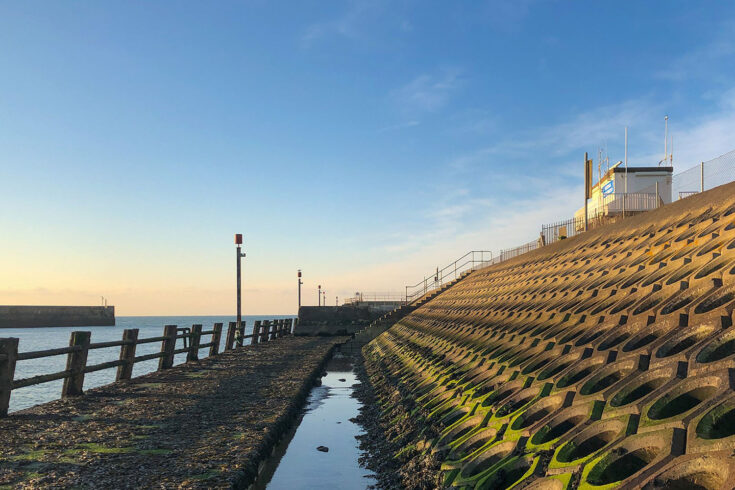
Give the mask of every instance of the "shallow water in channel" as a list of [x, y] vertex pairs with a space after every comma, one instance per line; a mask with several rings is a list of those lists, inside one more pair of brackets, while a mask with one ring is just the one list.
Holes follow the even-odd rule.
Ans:
[[[358, 415], [361, 404], [357, 399], [352, 397], [353, 387], [358, 381], [349, 359], [338, 355], [327, 365], [327, 375], [322, 378], [322, 385], [312, 388], [303, 415], [295, 429], [285, 436], [265, 468], [254, 488], [258, 490], [305, 489], [364, 489], [374, 482], [371, 472], [359, 466], [358, 459], [361, 453], [355, 436], [363, 433], [362, 428], [349, 420]], [[328, 446], [328, 452], [317, 451], [318, 446]]]

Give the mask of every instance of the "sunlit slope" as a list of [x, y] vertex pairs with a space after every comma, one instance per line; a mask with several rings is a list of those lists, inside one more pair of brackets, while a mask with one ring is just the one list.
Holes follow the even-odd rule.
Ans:
[[732, 488], [735, 483], [735, 393], [733, 389], [735, 366], [735, 184], [730, 184], [610, 226], [572, 238], [477, 272], [422, 306], [365, 347], [368, 370], [381, 395], [385, 415], [408, 412], [424, 428], [400, 443], [408, 448], [401, 458], [433, 451], [440, 458], [445, 483], [459, 487], [563, 489], [568, 488]]

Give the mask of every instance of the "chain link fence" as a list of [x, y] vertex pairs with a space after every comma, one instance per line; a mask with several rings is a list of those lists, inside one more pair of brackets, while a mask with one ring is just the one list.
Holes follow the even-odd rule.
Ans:
[[672, 201], [688, 197], [699, 192], [702, 192], [727, 183], [735, 181], [735, 150], [716, 158], [702, 163], [687, 170], [673, 176], [672, 185]]

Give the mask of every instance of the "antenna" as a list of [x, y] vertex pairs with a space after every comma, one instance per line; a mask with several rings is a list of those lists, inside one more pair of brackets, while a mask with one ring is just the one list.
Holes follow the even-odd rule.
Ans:
[[623, 198], [627, 200], [628, 187], [627, 185], [628, 181], [627, 177], [628, 173], [628, 128], [626, 125], [625, 130], [625, 143], [624, 145], [625, 149], [624, 153], [625, 163], [625, 171], [624, 188], [624, 192], [627, 196]]
[[664, 149], [665, 151], [663, 160], [659, 163], [663, 162], [665, 163], [668, 159], [668, 151], [667, 147], [668, 133], [668, 115], [665, 115], [665, 130]]

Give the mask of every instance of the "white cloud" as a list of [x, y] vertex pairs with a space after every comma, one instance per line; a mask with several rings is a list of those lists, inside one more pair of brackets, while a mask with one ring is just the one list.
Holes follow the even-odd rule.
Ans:
[[487, 18], [494, 29], [499, 31], [510, 32], [517, 30], [528, 15], [532, 4], [537, 2], [537, 0], [489, 0], [487, 3]]
[[414, 127], [420, 125], [420, 121], [416, 120], [410, 120], [408, 121], [391, 125], [380, 128], [378, 130], [379, 133], [386, 132], [394, 131]]
[[451, 96], [461, 85], [460, 70], [456, 68], [443, 68], [436, 74], [421, 74], [403, 86], [393, 91], [391, 95], [404, 113], [418, 115], [437, 111], [446, 106]]
[[704, 77], [711, 78], [719, 65], [732, 63], [735, 53], [735, 41], [732, 34], [735, 29], [735, 22], [729, 21], [712, 27], [708, 30], [713, 33], [712, 39], [705, 45], [684, 54], [670, 62], [665, 68], [659, 70], [654, 74], [658, 78], [678, 82], [688, 79]]
[[314, 23], [308, 26], [300, 38], [301, 47], [308, 48], [315, 42], [321, 39], [334, 35], [352, 39], [360, 37], [362, 32], [362, 25], [366, 18], [371, 15], [371, 10], [379, 6], [376, 2], [355, 1], [350, 3], [349, 8], [340, 16], [335, 19]]

